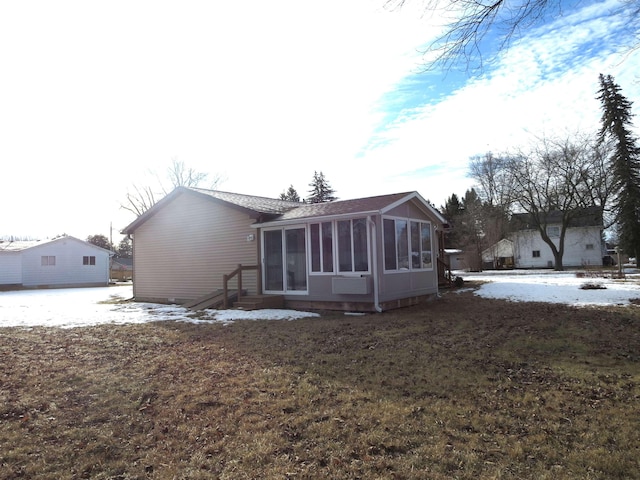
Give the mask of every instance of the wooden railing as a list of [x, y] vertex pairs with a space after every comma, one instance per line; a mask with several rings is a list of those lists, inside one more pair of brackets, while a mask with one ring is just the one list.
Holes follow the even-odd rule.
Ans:
[[262, 291], [261, 282], [261, 269], [260, 265], [244, 265], [239, 264], [235, 270], [229, 274], [223, 275], [223, 292], [224, 296], [223, 303], [224, 309], [228, 308], [228, 282], [236, 276], [238, 277], [237, 282], [238, 300], [242, 295], [242, 271], [255, 270], [257, 271], [257, 292], [259, 295]]
[[443, 281], [447, 283], [449, 287], [452, 285], [453, 281], [451, 270], [449, 264], [448, 264], [439, 258], [437, 259], [438, 275], [438, 280], [440, 284]]

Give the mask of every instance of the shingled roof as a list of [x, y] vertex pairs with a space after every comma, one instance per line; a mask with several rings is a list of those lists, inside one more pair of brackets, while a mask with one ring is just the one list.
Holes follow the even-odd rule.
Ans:
[[212, 190], [197, 188], [190, 188], [190, 190], [207, 195], [211, 197], [258, 213], [280, 215], [303, 204], [299, 202], [295, 202], [263, 197]]
[[411, 199], [416, 199], [425, 206], [444, 223], [446, 222], [436, 209], [432, 207], [415, 192], [398, 193], [355, 199], [312, 204], [288, 201], [264, 197], [197, 188], [178, 187], [168, 195], [124, 229], [123, 233], [130, 234], [164, 205], [177, 195], [188, 193], [205, 196], [213, 201], [219, 201], [244, 211], [257, 220], [258, 223], [280, 221], [286, 222], [310, 218], [348, 215], [353, 214], [370, 214], [383, 213], [394, 206], [399, 202]]
[[341, 200], [330, 202], [311, 204], [301, 204], [296, 208], [288, 211], [279, 216], [276, 220], [287, 220], [302, 219], [314, 217], [336, 216], [353, 214], [358, 213], [377, 213], [412, 194], [412, 192], [385, 195], [347, 200]]
[[[584, 208], [574, 212], [568, 226], [571, 227], [603, 226], [603, 216], [602, 209], [596, 205], [591, 207]], [[533, 215], [526, 213], [512, 214], [511, 222], [513, 227], [517, 230], [528, 230], [537, 228]], [[546, 225], [556, 225], [562, 223], [563, 215], [562, 211], [556, 210], [547, 213], [543, 220]]]

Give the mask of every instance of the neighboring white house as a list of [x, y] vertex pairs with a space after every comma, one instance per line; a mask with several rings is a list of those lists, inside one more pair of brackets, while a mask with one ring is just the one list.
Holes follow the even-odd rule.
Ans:
[[[483, 262], [496, 264], [497, 259], [506, 259], [513, 256], [513, 264], [515, 268], [553, 268], [555, 261], [551, 247], [543, 240], [539, 231], [528, 214], [514, 214], [512, 218], [512, 224], [515, 228], [509, 240], [504, 239], [483, 252]], [[574, 218], [566, 229], [564, 244], [563, 266], [570, 267], [603, 266], [603, 257], [606, 253], [605, 246], [602, 235], [603, 231], [602, 213], [598, 207], [583, 209], [580, 215]], [[561, 212], [552, 212], [547, 218], [546, 232], [558, 248], [561, 229]]]
[[0, 287], [8, 288], [35, 287], [60, 287], [103, 286], [108, 285], [109, 277], [109, 260], [112, 252], [70, 236], [63, 236], [53, 240], [39, 241], [20, 241], [16, 242], [0, 241]]
[[444, 253], [445, 261], [449, 266], [450, 270], [464, 270], [468, 269], [468, 263], [465, 257], [464, 251], [459, 249], [444, 249]]
[[514, 268], [514, 241], [507, 239], [503, 239], [490, 247], [482, 251], [482, 256], [483, 268], [488, 269], [505, 269]]

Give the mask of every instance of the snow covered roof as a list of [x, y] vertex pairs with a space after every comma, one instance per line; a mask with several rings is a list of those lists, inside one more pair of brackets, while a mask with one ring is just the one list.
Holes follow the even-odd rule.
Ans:
[[43, 243], [43, 242], [39, 240], [23, 241], [8, 241], [0, 240], [0, 251], [11, 251], [15, 252], [24, 250]]
[[24, 250], [49, 244], [61, 241], [61, 240], [70, 239], [74, 241], [84, 243], [92, 247], [111, 253], [110, 251], [72, 236], [66, 235], [52, 239], [24, 241], [0, 241], [0, 252], [4, 251], [17, 252], [24, 251]]

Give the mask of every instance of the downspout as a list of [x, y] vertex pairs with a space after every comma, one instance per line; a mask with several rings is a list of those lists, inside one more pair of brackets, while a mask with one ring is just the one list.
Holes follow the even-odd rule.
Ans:
[[369, 215], [366, 221], [371, 225], [372, 249], [372, 261], [373, 279], [374, 301], [374, 307], [377, 313], [381, 313], [382, 309], [379, 304], [379, 296], [378, 273], [378, 258], [376, 234], [376, 228], [375, 223]]

